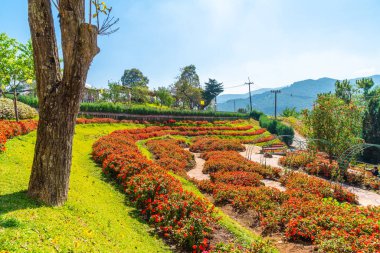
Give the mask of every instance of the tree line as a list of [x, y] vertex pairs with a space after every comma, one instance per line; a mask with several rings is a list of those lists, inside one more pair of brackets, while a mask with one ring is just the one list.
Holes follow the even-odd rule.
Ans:
[[[152, 90], [149, 89], [149, 78], [142, 73], [139, 69], [135, 68], [125, 70], [119, 82], [112, 82], [108, 84], [108, 88], [102, 94], [102, 100], [109, 101], [114, 103], [121, 102], [123, 103], [128, 102], [138, 103], [157, 102], [162, 106], [173, 107], [177, 107], [185, 109], [195, 109], [200, 110], [209, 107], [217, 96], [224, 91], [223, 84], [214, 79], [209, 78], [208, 82], [204, 83], [204, 88], [201, 86], [198, 74], [197, 74], [195, 65], [189, 65], [180, 69], [180, 73], [173, 84], [168, 87], [161, 86], [156, 89]], [[151, 97], [155, 97], [157, 100], [153, 101], [149, 101]]]

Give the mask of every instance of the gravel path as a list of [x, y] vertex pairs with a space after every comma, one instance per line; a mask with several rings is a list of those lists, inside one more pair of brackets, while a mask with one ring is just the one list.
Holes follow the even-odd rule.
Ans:
[[[195, 160], [196, 164], [193, 169], [189, 170], [187, 173], [187, 174], [190, 178], [194, 178], [198, 180], [209, 180], [210, 178], [211, 177], [207, 174], [204, 174], [202, 171], [204, 166], [205, 160], [201, 158], [200, 157], [200, 153], [193, 153], [194, 155]], [[186, 150], [188, 150], [187, 148]]]
[[267, 179], [260, 180], [266, 185], [264, 186], [271, 187], [275, 188], [283, 192], [287, 189], [285, 187], [281, 185], [281, 183], [276, 181]]

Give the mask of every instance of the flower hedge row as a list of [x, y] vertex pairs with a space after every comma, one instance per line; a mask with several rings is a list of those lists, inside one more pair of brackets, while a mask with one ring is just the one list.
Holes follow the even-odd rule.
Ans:
[[8, 121], [0, 120], [0, 152], [6, 151], [5, 150], [5, 146], [7, 139], [13, 138], [13, 137], [26, 134], [36, 129], [37, 127], [37, 121], [33, 120], [27, 120], [18, 122], [12, 121]]
[[258, 163], [249, 160], [245, 158], [235, 151], [211, 151], [211, 152], [202, 153], [201, 157], [206, 160], [203, 171], [206, 174], [217, 172], [229, 172], [234, 171], [253, 172], [258, 174], [265, 178], [272, 179], [279, 178], [281, 170], [277, 168], [273, 168], [268, 166], [264, 166]]
[[194, 167], [195, 163], [194, 157], [189, 151], [183, 150], [187, 145], [183, 140], [169, 139], [164, 139], [160, 140], [150, 140], [145, 143], [151, 153], [154, 155], [155, 160], [159, 165], [180, 175], [186, 177], [186, 171]]
[[190, 147], [190, 151], [201, 153], [199, 152], [214, 151], [222, 151], [227, 150], [244, 151], [245, 147], [237, 140], [226, 139], [222, 139], [207, 137], [203, 137], [205, 138], [200, 138], [196, 139], [192, 145]]
[[[195, 250], [195, 252], [200, 252], [209, 248], [209, 240], [215, 221], [213, 207], [205, 200], [200, 198], [189, 192], [183, 190], [181, 184], [178, 180], [167, 173], [167, 170], [155, 163], [146, 159], [139, 151], [135, 143], [137, 139], [142, 138], [137, 134], [131, 134], [132, 130], [124, 130], [115, 132], [98, 140], [93, 146], [93, 156], [94, 160], [102, 164], [103, 172], [112, 176], [123, 186], [126, 193], [131, 202], [139, 209], [142, 216], [145, 220], [155, 228], [158, 233], [173, 243], [188, 250]], [[134, 132], [141, 132], [137, 130]]]

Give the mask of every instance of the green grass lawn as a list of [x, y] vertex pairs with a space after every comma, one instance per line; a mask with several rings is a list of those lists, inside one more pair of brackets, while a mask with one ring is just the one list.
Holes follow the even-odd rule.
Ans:
[[169, 252], [170, 250], [161, 239], [151, 234], [149, 226], [136, 217], [134, 208], [125, 205], [125, 195], [119, 191], [109, 182], [103, 180], [101, 170], [91, 159], [92, 143], [102, 136], [119, 129], [124, 129], [132, 126], [123, 124], [77, 125], [73, 151], [73, 162], [68, 203], [61, 207], [49, 207], [41, 205], [30, 199], [26, 196], [26, 192], [33, 158], [33, 152], [36, 132], [10, 140], [7, 144], [7, 151], [0, 155], [0, 252], [139, 252]]

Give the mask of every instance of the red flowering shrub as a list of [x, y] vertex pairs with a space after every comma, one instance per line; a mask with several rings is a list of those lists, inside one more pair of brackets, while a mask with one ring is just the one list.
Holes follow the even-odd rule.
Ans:
[[201, 153], [199, 152], [214, 151], [221, 151], [230, 150], [239, 151], [243, 151], [246, 149], [245, 148], [239, 141], [235, 140], [228, 140], [224, 139], [212, 138], [206, 137], [208, 138], [200, 138], [195, 141], [190, 147], [190, 151]]
[[213, 196], [216, 203], [223, 204], [231, 204], [236, 210], [240, 212], [244, 212], [248, 210], [252, 210], [256, 211], [259, 215], [266, 210], [270, 210], [273, 208], [277, 208], [282, 202], [286, 198], [285, 194], [274, 188], [261, 186], [260, 187], [240, 186], [233, 185], [229, 184], [216, 184], [215, 188], [213, 192]]
[[219, 172], [210, 174], [211, 180], [216, 183], [222, 183], [235, 185], [242, 186], [257, 186], [264, 185], [260, 180], [264, 179], [263, 178], [260, 174], [254, 172], [232, 171], [230, 172]]
[[180, 174], [178, 175], [186, 176], [186, 171], [194, 167], [195, 163], [194, 157], [190, 152], [183, 149], [187, 144], [182, 140], [170, 139], [164, 139], [160, 140], [150, 140], [145, 143], [151, 153], [153, 154], [156, 161], [160, 166], [168, 170], [172, 170], [174, 172]]
[[107, 136], [100, 138], [93, 146], [93, 157], [95, 161], [102, 163], [103, 171], [118, 179], [119, 183], [124, 186], [125, 191], [131, 202], [140, 210], [141, 214], [151, 225], [155, 227], [158, 233], [167, 238], [175, 242], [180, 246], [190, 250], [195, 246], [198, 249], [208, 250], [208, 238], [216, 221], [213, 215], [213, 207], [205, 200], [199, 198], [192, 194], [183, 190], [180, 182], [176, 179], [168, 174], [166, 170], [145, 158], [139, 151], [135, 144], [136, 136], [140, 134], [142, 130], [136, 130], [134, 135], [127, 131], [117, 131]]
[[202, 154], [201, 157], [206, 160], [203, 171], [206, 174], [215, 172], [238, 171], [250, 172], [254, 172], [259, 174], [265, 178], [278, 178], [281, 170], [277, 168], [267, 167], [255, 162], [249, 160], [245, 158], [235, 151], [213, 151]]
[[0, 120], [0, 152], [6, 151], [5, 150], [5, 146], [7, 139], [13, 138], [13, 137], [21, 135], [24, 135], [36, 129], [37, 127], [37, 121], [35, 120], [28, 120], [16, 122], [17, 121], [12, 121]]
[[281, 178], [281, 182], [285, 185], [288, 190], [295, 190], [301, 192], [310, 193], [322, 198], [332, 198], [336, 199], [341, 202], [357, 203], [356, 196], [352, 193], [345, 189], [339, 185], [330, 183], [327, 181], [313, 176], [309, 176], [305, 174], [301, 173], [288, 173]]
[[192, 180], [201, 191], [211, 194], [214, 190], [215, 188], [215, 184], [209, 180], [198, 180], [192, 179]]

